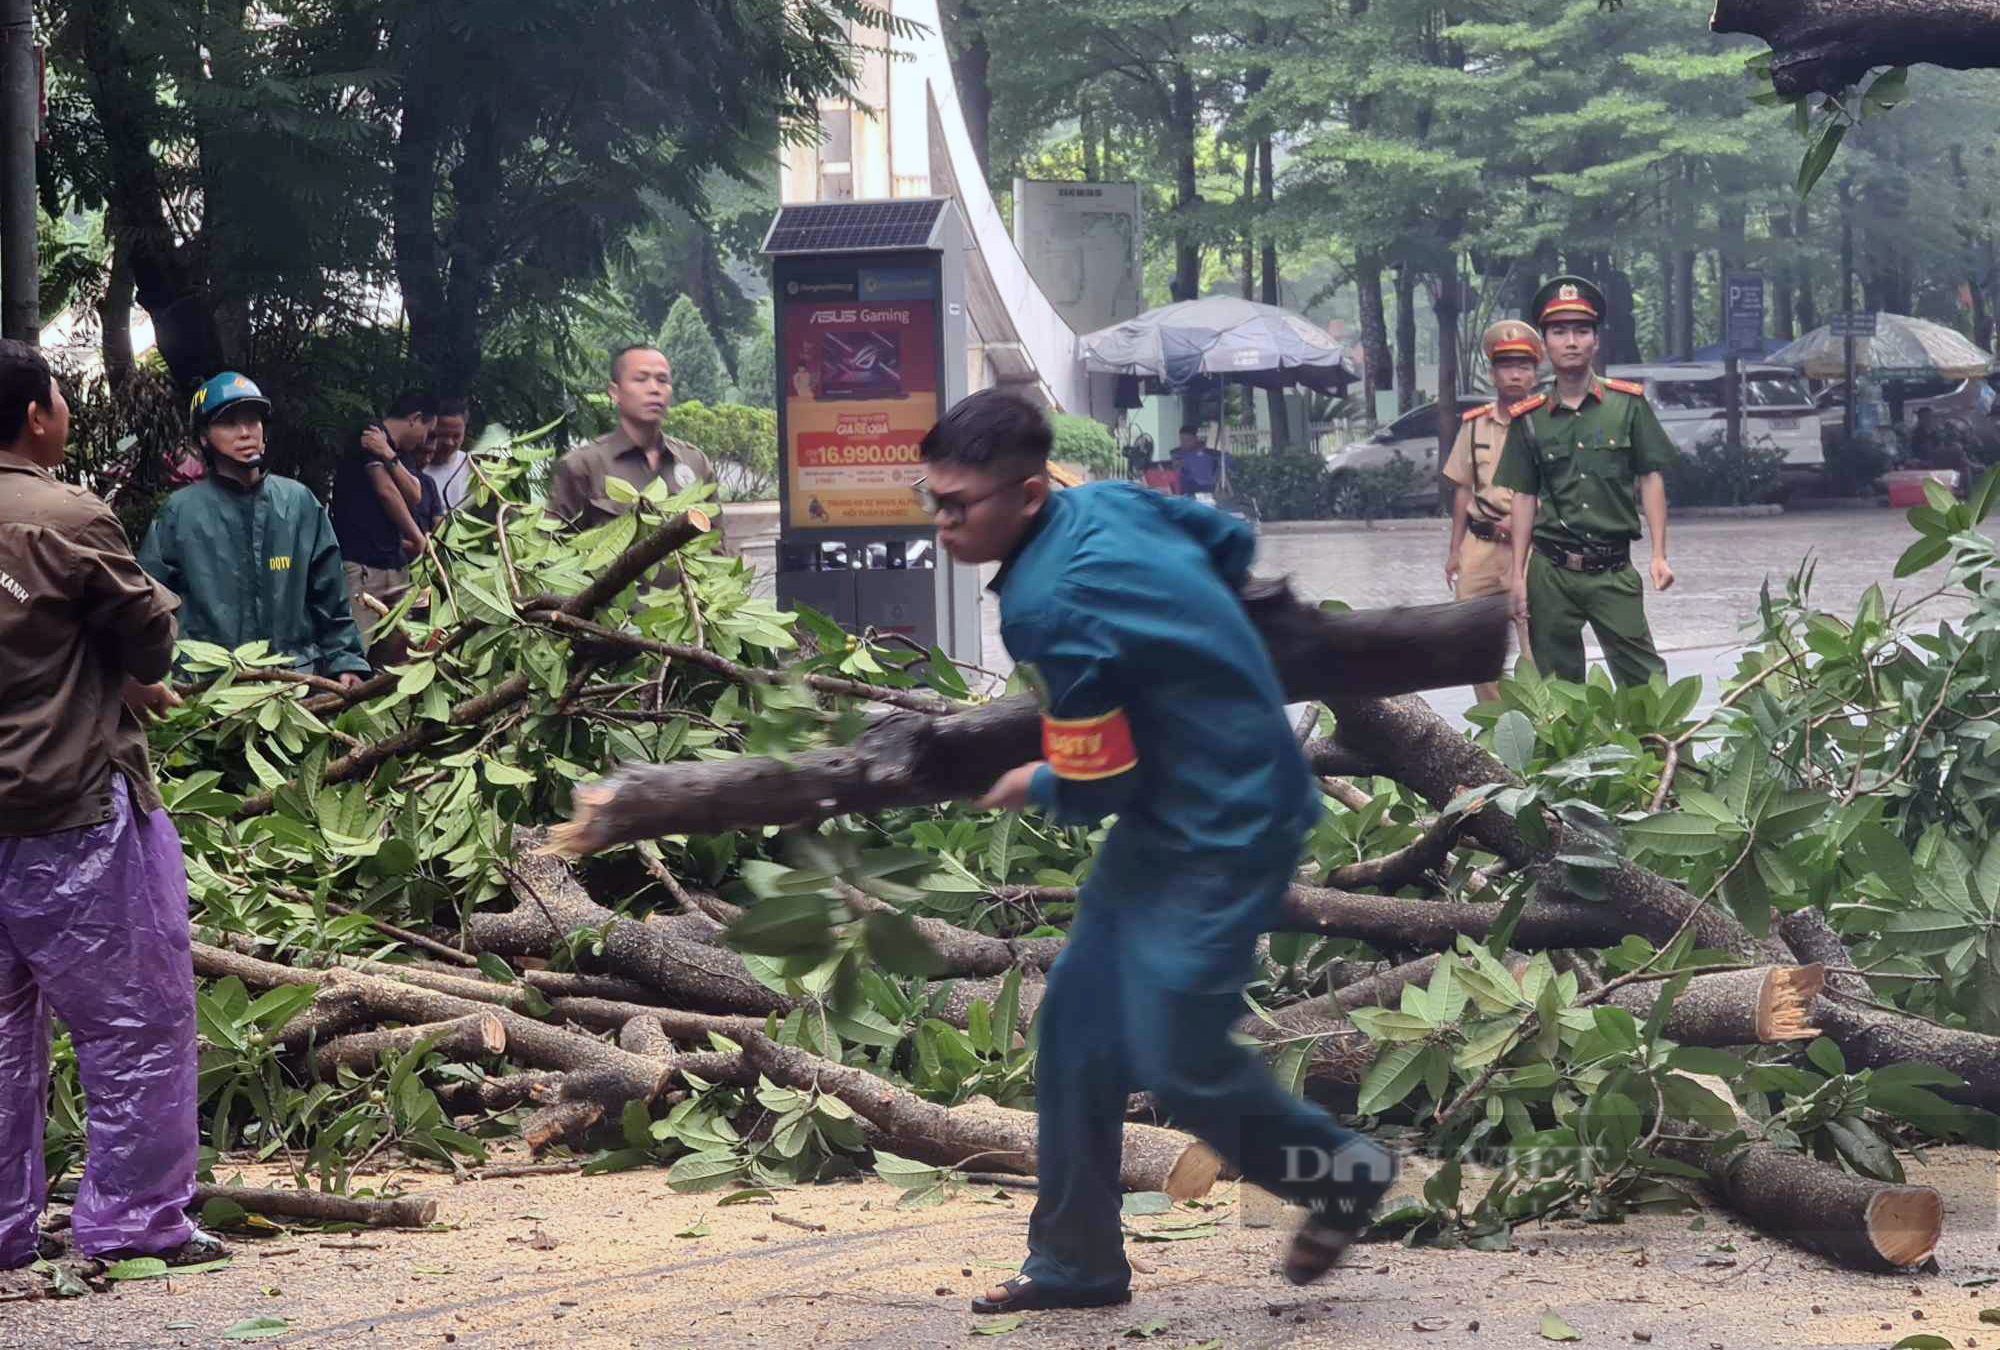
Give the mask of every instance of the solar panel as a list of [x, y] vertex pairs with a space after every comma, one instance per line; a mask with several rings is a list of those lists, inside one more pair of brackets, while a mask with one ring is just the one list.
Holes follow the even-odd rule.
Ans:
[[875, 202], [833, 202], [782, 206], [767, 236], [763, 252], [770, 255], [887, 250], [927, 247], [948, 198], [928, 198]]

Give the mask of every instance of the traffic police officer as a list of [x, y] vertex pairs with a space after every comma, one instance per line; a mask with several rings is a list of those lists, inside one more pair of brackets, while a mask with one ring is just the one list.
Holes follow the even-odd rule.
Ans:
[[1391, 1156], [1285, 1090], [1231, 1035], [1259, 934], [1274, 926], [1305, 837], [1323, 808], [1286, 716], [1276, 669], [1236, 594], [1251, 564], [1255, 541], [1245, 524], [1199, 503], [1112, 481], [1052, 494], [1046, 463], [1053, 435], [1041, 411], [1013, 396], [991, 390], [962, 401], [925, 437], [919, 495], [939, 524], [939, 542], [961, 563], [1003, 562], [992, 584], [1002, 603], [1002, 638], [1044, 701], [1043, 760], [1008, 771], [980, 804], [1012, 811], [1032, 804], [1063, 823], [1092, 824], [1116, 814], [1041, 1005], [1037, 1079], [1039, 1185], [1022, 1272], [972, 1302], [977, 1313], [1127, 1302], [1131, 1272], [1122, 1252], [1119, 1179], [1124, 1106], [1131, 1087], [1149, 1088], [1167, 1111], [1256, 1184], [1310, 1206], [1285, 1266], [1295, 1284], [1323, 1276], [1358, 1231], [1390, 1179]]
[[1665, 471], [1675, 451], [1639, 384], [1597, 376], [1593, 368], [1605, 303], [1601, 289], [1583, 277], [1558, 276], [1539, 289], [1532, 308], [1555, 373], [1555, 388], [1514, 405], [1496, 484], [1515, 493], [1511, 509], [1514, 614], [1528, 623], [1533, 659], [1541, 673], [1581, 682], [1586, 674], [1581, 628], [1587, 622], [1596, 634], [1618, 685], [1641, 683], [1667, 670], [1650, 634], [1643, 608], [1641, 581], [1630, 560], [1631, 545], [1639, 536], [1641, 502], [1652, 552], [1650, 570], [1655, 589], [1666, 591], [1675, 579], [1667, 560]]
[[[1444, 575], [1458, 600], [1511, 592], [1514, 571], [1510, 527], [1512, 492], [1493, 481], [1505, 444], [1511, 407], [1531, 395], [1545, 349], [1535, 328], [1519, 319], [1503, 319], [1489, 326], [1482, 340], [1496, 396], [1495, 401], [1467, 412], [1442, 474], [1457, 487]], [[1477, 699], [1483, 703], [1497, 701], [1497, 684], [1475, 685]], [[1528, 647], [1525, 625], [1519, 625], [1523, 653]]]

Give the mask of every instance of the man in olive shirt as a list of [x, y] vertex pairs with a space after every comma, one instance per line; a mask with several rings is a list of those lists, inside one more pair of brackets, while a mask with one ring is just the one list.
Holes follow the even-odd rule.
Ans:
[[672, 401], [673, 379], [670, 365], [664, 353], [644, 345], [621, 349], [612, 359], [609, 395], [620, 424], [614, 431], [566, 454], [556, 468], [548, 502], [551, 511], [578, 530], [594, 528], [630, 511], [629, 504], [614, 501], [605, 490], [606, 479], [616, 477], [638, 490], [665, 478], [670, 494], [677, 494], [699, 482], [715, 482], [712, 466], [700, 449], [662, 433], [662, 422]]
[[1644, 617], [1641, 581], [1630, 560], [1631, 545], [1640, 535], [1639, 503], [1643, 502], [1654, 586], [1664, 592], [1675, 580], [1666, 555], [1666, 497], [1663, 473], [1675, 451], [1639, 385], [1598, 377], [1593, 370], [1605, 300], [1597, 285], [1578, 277], [1561, 275], [1542, 286], [1532, 308], [1556, 375], [1555, 389], [1512, 406], [1506, 447], [1494, 481], [1515, 493], [1511, 509], [1514, 614], [1528, 623], [1534, 663], [1543, 674], [1581, 682], [1586, 673], [1581, 627], [1591, 625], [1618, 685], [1640, 684], [1667, 672]]
[[161, 712], [179, 701], [162, 683], [174, 655], [176, 599], [142, 570], [116, 517], [103, 501], [51, 473], [64, 460], [69, 407], [39, 352], [23, 343], [0, 341], [0, 1272], [28, 1266], [42, 1253], [38, 1221], [47, 1193], [43, 1146], [48, 1091], [50, 1011], [71, 1033], [87, 1101], [89, 1156], [71, 1218], [72, 1245], [86, 1257], [158, 1256], [172, 1266], [219, 1258], [224, 1246], [192, 1225], [183, 1211], [193, 1196], [198, 1144], [196, 1025], [186, 880], [180, 842], [151, 776], [140, 714]]

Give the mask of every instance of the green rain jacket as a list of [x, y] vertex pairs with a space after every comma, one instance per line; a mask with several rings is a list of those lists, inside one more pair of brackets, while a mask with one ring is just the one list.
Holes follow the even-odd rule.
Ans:
[[152, 523], [137, 558], [147, 572], [182, 599], [180, 637], [232, 649], [260, 639], [293, 659], [295, 669], [333, 678], [348, 673], [366, 675], [371, 670], [348, 606], [341, 556], [326, 511], [306, 487], [295, 480], [267, 475], [256, 488], [245, 489], [212, 475], [173, 494]]

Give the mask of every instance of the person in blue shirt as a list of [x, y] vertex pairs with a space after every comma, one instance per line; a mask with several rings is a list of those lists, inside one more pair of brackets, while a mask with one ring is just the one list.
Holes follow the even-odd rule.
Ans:
[[1123, 1117], [1128, 1091], [1142, 1088], [1252, 1182], [1309, 1207], [1286, 1260], [1286, 1276], [1301, 1285], [1326, 1273], [1361, 1229], [1394, 1172], [1389, 1153], [1284, 1090], [1254, 1055], [1231, 1039], [1260, 933], [1274, 927], [1307, 832], [1324, 807], [1289, 723], [1276, 670], [1237, 595], [1253, 561], [1254, 539], [1245, 523], [1198, 503], [1111, 481], [1053, 493], [1046, 465], [1053, 433], [1038, 408], [991, 390], [960, 402], [924, 439], [917, 493], [938, 524], [939, 542], [961, 564], [1003, 563], [995, 579], [1006, 647], [1043, 701], [1043, 760], [1010, 770], [980, 803], [995, 810], [1039, 809], [1065, 824], [1092, 824], [1115, 815], [1042, 1004], [1037, 1069], [1039, 1188], [1023, 1271], [972, 1302], [977, 1313], [1127, 1302], [1131, 1272], [1122, 1252], [1119, 1179]]

